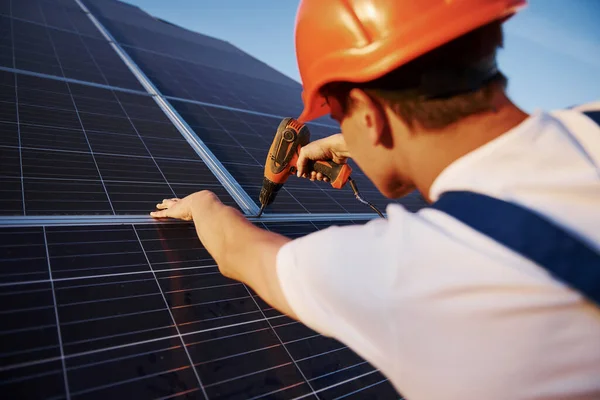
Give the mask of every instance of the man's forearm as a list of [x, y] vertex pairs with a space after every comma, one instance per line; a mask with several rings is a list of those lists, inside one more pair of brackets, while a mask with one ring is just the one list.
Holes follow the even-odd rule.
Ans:
[[192, 214], [197, 233], [204, 246], [218, 264], [220, 270], [223, 275], [247, 284], [253, 288], [261, 298], [272, 306], [289, 315], [294, 316], [280, 289], [276, 268], [276, 259], [279, 249], [290, 240], [284, 236], [258, 228], [246, 219], [239, 211], [224, 205], [215, 198], [205, 198], [200, 196], [197, 201], [192, 207]]
[[212, 202], [208, 204], [203, 198], [204, 204], [192, 207], [192, 214], [198, 236], [206, 248], [217, 263], [222, 273], [235, 280], [243, 280], [244, 274], [244, 265], [257, 257], [247, 258], [258, 254], [257, 243], [268, 241], [274, 243], [285, 239], [279, 235], [260, 229], [246, 219], [240, 212], [217, 201]]

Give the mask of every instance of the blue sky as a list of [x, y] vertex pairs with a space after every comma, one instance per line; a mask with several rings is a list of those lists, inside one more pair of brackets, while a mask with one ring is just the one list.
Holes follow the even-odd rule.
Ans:
[[[505, 47], [500, 56], [500, 66], [509, 78], [509, 93], [519, 106], [530, 112], [538, 108], [553, 109], [587, 102], [600, 100], [600, 5], [600, 0], [530, 0], [528, 8], [506, 23]], [[125, 0], [129, 3], [135, 4], [149, 13], [189, 29], [226, 40], [287, 75], [299, 81], [294, 50], [294, 22], [298, 0]]]

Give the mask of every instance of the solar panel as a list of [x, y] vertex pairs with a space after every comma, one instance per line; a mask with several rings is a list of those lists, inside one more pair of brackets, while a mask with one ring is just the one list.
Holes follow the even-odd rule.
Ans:
[[[243, 52], [226, 42], [195, 33], [151, 17], [134, 7], [127, 7], [123, 3], [98, 0], [86, 0], [85, 4], [92, 9], [99, 20], [104, 24], [132, 58], [164, 95], [238, 108], [276, 115], [299, 115], [302, 109], [300, 84], [251, 56]], [[336, 125], [335, 121], [328, 117], [322, 117], [318, 122]]]
[[[14, 86], [15, 74], [1, 71], [4, 104], [0, 116], [4, 133], [0, 142], [0, 175], [5, 189], [0, 194], [4, 207], [1, 213], [34, 215], [53, 214], [147, 214], [160, 199], [182, 196], [201, 189], [210, 189], [219, 194], [225, 203], [235, 205], [234, 201], [156, 104], [152, 97], [98, 88], [21, 74], [16, 74], [17, 90]], [[22, 194], [18, 189], [22, 184]]]
[[[74, 0], [0, 0], [0, 279], [0, 315], [0, 392], [16, 398], [145, 398], [276, 399], [399, 398], [395, 390], [376, 369], [338, 341], [324, 337], [270, 307], [245, 285], [223, 277], [190, 224], [156, 222], [132, 225], [130, 217], [146, 216], [163, 197], [182, 197], [204, 188], [214, 191], [224, 203], [240, 208], [215, 176], [212, 160], [210, 170], [174, 125], [157, 104], [163, 100], [147, 93], [113, 48]], [[282, 115], [297, 115], [302, 108], [299, 84], [225, 41], [201, 35], [153, 17], [134, 6], [111, 0], [82, 0], [168, 100], [223, 166], [257, 203], [267, 151]], [[269, 213], [364, 213], [372, 211], [355, 200], [350, 190], [334, 190], [326, 184], [291, 177]], [[294, 239], [331, 226], [333, 222], [285, 222], [257, 224]], [[355, 164], [353, 176], [365, 196], [383, 209], [387, 203]], [[339, 126], [328, 117], [309, 125], [313, 140], [338, 132]], [[424, 204], [416, 195], [402, 203], [414, 211]], [[345, 220], [335, 225], [361, 224], [365, 221]], [[85, 225], [96, 217], [107, 221]]]
[[[248, 59], [248, 54], [228, 42], [196, 32], [191, 31], [154, 16], [150, 16], [136, 6], [117, 1], [93, 0], [83, 0], [83, 2], [121, 44], [131, 46], [158, 51], [185, 58], [190, 57], [201, 59], [200, 55], [189, 54], [185, 49], [190, 50], [190, 46], [198, 45], [243, 56]], [[291, 79], [280, 73], [267, 76], [268, 79], [284, 79], [283, 84]], [[227, 66], [231, 68], [235, 66]]]
[[102, 35], [80, 8], [73, 0], [64, 0], [63, 2], [40, 0], [13, 0], [4, 2], [6, 7], [1, 13], [16, 19], [21, 19], [30, 22], [48, 26], [92, 37], [99, 39], [103, 39]]
[[[257, 112], [276, 115], [298, 115], [302, 112], [301, 89], [299, 84], [282, 84], [250, 76], [240, 72], [234, 72], [192, 62], [182, 59], [170, 57], [157, 53], [129, 47], [126, 51], [150, 78], [164, 95]], [[192, 50], [201, 54], [207, 53], [207, 46]], [[236, 65], [246, 66], [247, 62], [237, 60]], [[328, 117], [326, 122], [333, 123]]]
[[[0, 23], [3, 33], [0, 61], [1, 66], [91, 82], [138, 90], [143, 90], [141, 85], [114, 51], [106, 40], [99, 39], [49, 27], [43, 24], [27, 22], [23, 20], [0, 16]], [[45, 16], [39, 7], [41, 16]], [[92, 29], [89, 27], [81, 29]]]
[[[323, 337], [272, 309], [245, 286], [222, 276], [197, 238], [192, 224], [166, 225], [118, 225], [11, 228], [0, 229], [0, 312], [6, 317], [0, 333], [0, 391], [20, 397], [64, 398], [67, 390], [72, 398], [83, 394], [88, 398], [106, 399], [111, 397], [152, 398], [182, 397], [219, 399], [282, 398], [318, 397], [328, 399], [355, 393], [358, 398], [397, 398], [394, 390], [381, 374], [349, 349], [333, 339]], [[267, 224], [267, 228], [294, 238], [316, 230], [312, 223]]]

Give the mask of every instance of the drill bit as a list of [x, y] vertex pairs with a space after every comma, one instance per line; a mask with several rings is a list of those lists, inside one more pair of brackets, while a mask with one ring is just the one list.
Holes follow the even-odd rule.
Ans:
[[266, 207], [266, 204], [262, 204], [261, 208], [260, 208], [259, 212], [256, 217], [257, 217], [257, 218], [261, 216], [263, 212]]

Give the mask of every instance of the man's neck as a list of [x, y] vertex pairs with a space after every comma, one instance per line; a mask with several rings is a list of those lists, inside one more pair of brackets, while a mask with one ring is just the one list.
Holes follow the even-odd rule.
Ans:
[[432, 184], [445, 168], [458, 159], [502, 135], [522, 123], [529, 116], [512, 103], [509, 99], [503, 95], [496, 103], [496, 111], [469, 117], [462, 121], [440, 131], [432, 132], [421, 132], [420, 154], [427, 154], [427, 160], [419, 159], [412, 160], [413, 181], [418, 189], [423, 195], [427, 201], [431, 201], [429, 195]]

